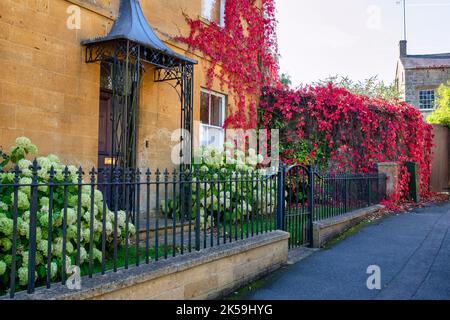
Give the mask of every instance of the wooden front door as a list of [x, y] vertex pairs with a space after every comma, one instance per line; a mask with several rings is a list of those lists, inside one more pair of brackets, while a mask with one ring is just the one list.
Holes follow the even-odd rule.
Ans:
[[111, 168], [113, 156], [112, 151], [112, 125], [113, 127], [112, 118], [112, 93], [105, 90], [101, 90], [100, 94], [99, 115], [99, 125], [98, 148], [98, 167], [99, 171], [105, 168]]
[[113, 103], [112, 92], [108, 90], [100, 89], [99, 116], [98, 150], [98, 179], [99, 185], [98, 189], [102, 192], [109, 208], [111, 208], [111, 202], [112, 188], [110, 184], [112, 181], [112, 173], [111, 169], [113, 165], [112, 131], [113, 125], [112, 114]]

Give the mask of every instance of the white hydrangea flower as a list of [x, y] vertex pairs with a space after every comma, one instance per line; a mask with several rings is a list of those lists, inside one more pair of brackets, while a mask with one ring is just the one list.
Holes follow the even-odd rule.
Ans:
[[55, 169], [55, 180], [58, 181], [64, 181], [64, 176], [63, 169], [61, 168], [57, 168], [59, 169]]
[[221, 197], [220, 196], [219, 201], [220, 205], [223, 206], [225, 205], [228, 209], [230, 207], [231, 203], [231, 199], [227, 198], [223, 199], [225, 198]]
[[[55, 262], [51, 262], [50, 267], [50, 271], [51, 277], [53, 280], [56, 276], [58, 271], [57, 263]], [[46, 266], [46, 271], [47, 269], [47, 264]]]
[[20, 218], [18, 218], [18, 229], [19, 235], [24, 236], [28, 236], [29, 232], [29, 222], [27, 221], [25, 221]]
[[249, 166], [256, 167], [258, 163], [258, 158], [255, 156], [249, 156], [251, 157], [247, 157], [247, 161], [246, 162]]
[[87, 209], [89, 209], [91, 205], [91, 199], [90, 194], [83, 193], [81, 197], [82, 208], [83, 207]]
[[3, 202], [0, 201], [0, 210], [5, 212], [9, 211], [7, 210], [9, 209], [7, 204]]
[[[29, 202], [27, 194], [20, 190], [19, 189], [17, 193], [18, 209], [21, 210], [28, 210], [30, 207], [30, 202]], [[11, 194], [11, 200], [13, 204], [14, 202], [14, 193]]]
[[123, 211], [118, 211], [117, 216], [118, 216], [117, 221], [117, 223], [119, 227], [123, 227], [125, 226], [126, 218], [126, 213]]
[[114, 231], [113, 226], [113, 225], [109, 220], [105, 225], [106, 233], [108, 236], [112, 235]]
[[49, 215], [48, 211], [44, 211], [40, 210], [42, 211], [38, 214], [38, 221], [40, 225], [44, 227], [48, 226], [48, 223]]
[[0, 232], [7, 236], [11, 236], [13, 231], [13, 220], [6, 217], [0, 217]]
[[49, 203], [49, 198], [47, 197], [41, 197], [39, 201], [39, 204], [43, 207], [47, 207], [48, 209]]
[[264, 176], [268, 174], [266, 169], [262, 168], [260, 169], [258, 169], [258, 173], [259, 175]]
[[32, 184], [32, 179], [28, 177], [23, 177], [19, 179], [19, 184], [23, 185], [19, 187], [19, 190], [26, 194], [28, 197], [29, 199], [31, 196], [31, 188], [30, 184]]
[[29, 256], [29, 252], [28, 251], [24, 251], [24, 253], [23, 251], [21, 255], [22, 257], [22, 266], [28, 267]]
[[2, 247], [3, 248], [2, 252], [5, 252], [10, 250], [12, 246], [12, 243], [10, 239], [6, 238], [2, 238], [1, 240], [0, 238], [0, 247]]
[[6, 271], [6, 263], [2, 260], [0, 260], [0, 276], [2, 276]]
[[87, 243], [90, 241], [90, 229], [87, 227], [81, 230], [81, 237], [84, 242]]
[[211, 186], [210, 185], [209, 183], [200, 183], [200, 188], [201, 190], [205, 190], [207, 192], [209, 191]]
[[48, 193], [49, 187], [45, 185], [39, 185], [38, 187], [38, 191], [45, 193]]
[[108, 210], [106, 214], [106, 221], [111, 223], [112, 222], [114, 221], [114, 212]]
[[72, 208], [67, 208], [67, 225], [70, 225], [68, 226], [75, 224], [77, 221], [77, 212]]
[[38, 176], [45, 181], [48, 181], [49, 179], [49, 175], [48, 171], [49, 171], [52, 165], [52, 162], [46, 157], [40, 157], [36, 159], [38, 163], [41, 168], [42, 169], [38, 170]]
[[244, 157], [245, 159], [245, 154], [242, 150], [238, 149], [236, 149], [235, 152], [235, 157], [242, 160]]
[[129, 231], [129, 234], [130, 236], [134, 236], [136, 233], [136, 227], [131, 223], [130, 222], [128, 227]]
[[88, 256], [88, 254], [85, 248], [81, 246], [80, 249], [80, 263], [82, 264], [87, 260]]
[[32, 172], [30, 168], [32, 166], [32, 162], [29, 160], [25, 159], [22, 159], [17, 162], [17, 165], [21, 172], [21, 176], [25, 176], [30, 177], [32, 176]]
[[30, 139], [26, 137], [17, 137], [15, 141], [15, 147], [18, 147], [27, 150], [27, 152], [32, 153], [36, 153], [37, 151], [37, 149], [35, 145], [33, 144], [32, 143]]
[[47, 157], [51, 163], [55, 166], [60, 164], [60, 160], [57, 156], [53, 154], [49, 154]]
[[59, 237], [55, 239], [53, 244], [52, 247], [52, 254], [55, 256], [60, 258], [62, 255], [62, 239], [63, 238]]
[[77, 226], [75, 225], [69, 225], [67, 229], [67, 240], [75, 240], [77, 237]]
[[96, 248], [93, 248], [93, 255], [94, 259], [98, 261], [98, 262], [102, 262], [102, 252]]
[[[28, 268], [23, 266], [19, 268], [18, 271], [19, 284], [22, 286], [24, 286], [28, 284]], [[37, 271], [35, 274], [35, 279], [37, 279]]]
[[94, 196], [95, 202], [97, 205], [97, 206], [101, 207], [103, 203], [103, 194], [100, 190], [96, 189], [94, 192]]
[[37, 248], [46, 258], [48, 255], [48, 241], [46, 240], [40, 240], [37, 244]]
[[25, 211], [22, 216], [22, 219], [27, 222], [29, 222], [30, 217], [30, 213], [29, 211]]
[[14, 182], [15, 176], [14, 174], [10, 172], [5, 172], [7, 173], [0, 173], [0, 181], [4, 181], [4, 183], [10, 183]]

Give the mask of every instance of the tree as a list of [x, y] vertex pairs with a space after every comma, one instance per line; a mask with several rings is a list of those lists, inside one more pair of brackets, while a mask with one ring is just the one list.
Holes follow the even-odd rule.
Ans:
[[396, 87], [394, 83], [388, 84], [381, 80], [376, 76], [371, 77], [362, 81], [354, 81], [347, 77], [337, 76], [331, 76], [323, 80], [313, 83], [313, 86], [325, 86], [331, 82], [336, 87], [341, 87], [345, 88], [351, 92], [355, 94], [362, 95], [366, 95], [372, 98], [381, 98], [390, 101], [400, 100], [400, 94]]
[[427, 118], [427, 122], [433, 124], [440, 124], [446, 126], [450, 128], [450, 81], [448, 81], [447, 85], [443, 84], [438, 88], [437, 93], [438, 97], [437, 101], [437, 109]]
[[292, 84], [291, 76], [287, 73], [282, 73], [280, 77], [280, 82], [286, 87], [290, 87]]

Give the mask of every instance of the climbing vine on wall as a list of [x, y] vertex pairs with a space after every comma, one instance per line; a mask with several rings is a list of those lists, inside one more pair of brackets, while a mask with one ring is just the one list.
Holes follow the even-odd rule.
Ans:
[[421, 196], [427, 196], [431, 168], [433, 140], [432, 127], [425, 123], [419, 110], [403, 102], [390, 102], [361, 95], [355, 95], [345, 89], [333, 87], [331, 83], [327, 86], [309, 87], [296, 90], [285, 88], [265, 88], [259, 109], [261, 127], [280, 130], [280, 150], [282, 160], [287, 163], [313, 163], [329, 170], [365, 173], [373, 171], [376, 163], [383, 162], [398, 162], [400, 169], [399, 183], [392, 200], [404, 199], [407, 195], [410, 176], [404, 164], [409, 161], [418, 162]]
[[[224, 26], [222, 27], [213, 22], [208, 24], [199, 19], [186, 18], [191, 29], [190, 34], [186, 37], [179, 37], [178, 40], [185, 43], [192, 49], [201, 51], [210, 61], [207, 71], [208, 86], [212, 85], [214, 79], [218, 79], [222, 88], [227, 85], [230, 95], [234, 100], [235, 107], [225, 123], [225, 127], [240, 128], [245, 129], [256, 128], [257, 116], [256, 111], [257, 101], [264, 86], [273, 85], [278, 82], [278, 76], [276, 28], [275, 9], [274, 0], [226, 0], [225, 9]], [[262, 2], [262, 6], [257, 4]]]

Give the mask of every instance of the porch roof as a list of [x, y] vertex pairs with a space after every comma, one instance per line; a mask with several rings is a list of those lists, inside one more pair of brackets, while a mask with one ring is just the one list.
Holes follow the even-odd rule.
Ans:
[[176, 52], [167, 46], [155, 33], [145, 17], [139, 2], [139, 0], [121, 0], [120, 4], [119, 15], [113, 25], [111, 30], [107, 36], [89, 40], [82, 41], [82, 45], [92, 45], [104, 43], [116, 40], [128, 40], [136, 43], [148, 49], [153, 50], [166, 55], [177, 60], [183, 64], [196, 64], [197, 61], [184, 56]]

